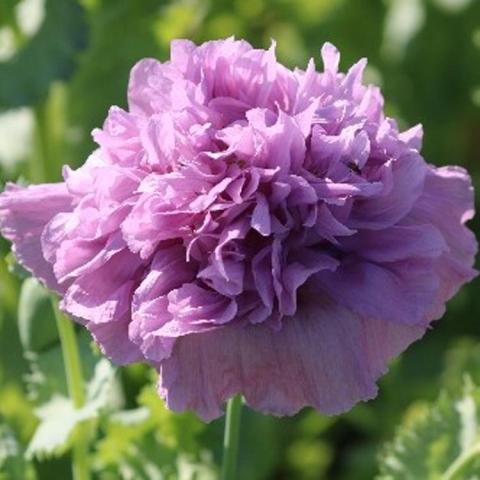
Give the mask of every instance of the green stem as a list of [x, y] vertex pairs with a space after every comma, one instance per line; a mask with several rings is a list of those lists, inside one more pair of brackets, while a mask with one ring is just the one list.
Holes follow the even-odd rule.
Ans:
[[31, 108], [35, 119], [34, 134], [35, 149], [30, 153], [29, 176], [31, 181], [37, 183], [45, 182], [47, 179], [47, 168], [49, 155], [48, 150], [48, 137], [46, 115], [46, 105], [45, 101], [40, 101]]
[[0, 259], [0, 282], [1, 286], [0, 293], [1, 304], [5, 306], [13, 315], [16, 315], [17, 304], [18, 300], [18, 287], [17, 280], [8, 270], [7, 263], [5, 259]]
[[443, 476], [441, 480], [453, 480], [456, 478], [464, 478], [457, 475], [461, 474], [471, 461], [476, 457], [480, 455], [480, 443], [477, 443], [468, 450], [459, 456], [450, 466]]
[[61, 179], [61, 167], [65, 163], [66, 149], [66, 144], [65, 140], [66, 134], [66, 89], [64, 85], [59, 82], [55, 82], [49, 86], [48, 94], [45, 99], [38, 101], [32, 108], [34, 119], [34, 147], [29, 156], [29, 180], [35, 183], [40, 183], [48, 181], [57, 181]]
[[[79, 409], [83, 407], [86, 399], [85, 395], [83, 374], [78, 347], [75, 334], [73, 322], [59, 311], [57, 299], [52, 299], [61, 345], [69, 394], [75, 408]], [[73, 468], [73, 476], [74, 480], [90, 480], [90, 473], [88, 457], [88, 446], [89, 428], [88, 424], [82, 423], [77, 426], [74, 437], [74, 442], [72, 454]]]
[[18, 23], [16, 16], [12, 8], [8, 8], [3, 12], [6, 13], [6, 17], [4, 20], [6, 24], [10, 27], [13, 33], [17, 48], [20, 48], [26, 40], [25, 34], [21, 30]]
[[237, 477], [237, 461], [239, 441], [240, 422], [242, 405], [242, 399], [240, 395], [237, 395], [229, 400], [227, 404], [227, 408], [224, 438], [224, 452], [221, 480], [235, 480]]

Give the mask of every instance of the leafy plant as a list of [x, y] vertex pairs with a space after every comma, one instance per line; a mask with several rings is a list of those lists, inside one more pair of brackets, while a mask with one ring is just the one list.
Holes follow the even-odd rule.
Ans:
[[67, 79], [71, 74], [74, 68], [75, 54], [86, 45], [86, 25], [79, 3], [75, 0], [46, 0], [46, 7], [45, 19], [40, 29], [20, 51], [13, 58], [0, 64], [0, 108], [11, 108], [33, 104], [45, 96], [52, 81], [59, 79]]
[[405, 424], [399, 430], [393, 442], [386, 447], [381, 456], [379, 480], [447, 480], [480, 478], [480, 387], [474, 384], [470, 378], [466, 377], [462, 394], [453, 395], [444, 391], [433, 406], [422, 404], [413, 405], [407, 413]]
[[[269, 45], [271, 37], [277, 38], [279, 60], [290, 66], [304, 68], [310, 55], [318, 61], [318, 47], [328, 39], [342, 50], [342, 67], [365, 55], [370, 59], [367, 75], [381, 84], [389, 101], [387, 108], [406, 126], [420, 120], [426, 128], [424, 155], [432, 164], [455, 163], [468, 166], [477, 184], [480, 179], [478, 159], [480, 114], [480, 38], [478, 1], [457, 1], [297, 0], [43, 0], [46, 16], [36, 33], [29, 37], [19, 29], [18, 13], [28, 0], [0, 0], [0, 50], [5, 47], [4, 33], [14, 34], [14, 55], [0, 62], [0, 111], [15, 112], [17, 107], [26, 106], [34, 124], [30, 144], [25, 140], [25, 155], [9, 168], [0, 164], [0, 180], [58, 181], [62, 164], [79, 165], [94, 148], [89, 131], [101, 125], [110, 104], [125, 106], [128, 71], [138, 59], [150, 56], [165, 60], [171, 38], [186, 37], [198, 42], [235, 33], [261, 48]], [[70, 479], [71, 442], [80, 427], [85, 429], [96, 480], [215, 479], [220, 456], [222, 420], [204, 426], [192, 415], [175, 415], [166, 410], [154, 391], [146, 366], [134, 365], [115, 375], [111, 367], [101, 366], [88, 334], [75, 332], [82, 371], [90, 386], [85, 406], [75, 409], [69, 397], [61, 347], [47, 291], [16, 264], [7, 242], [0, 238], [0, 480]], [[309, 410], [289, 419], [273, 419], [245, 410], [242, 419], [239, 477], [251, 480], [299, 479], [370, 480], [376, 475], [383, 480], [473, 480], [480, 477], [476, 448], [478, 440], [480, 367], [478, 283], [471, 284], [452, 301], [443, 320], [394, 364], [382, 383], [379, 399], [359, 406], [347, 415], [326, 419]], [[0, 140], [15, 142], [0, 126]], [[480, 218], [472, 222], [475, 232], [480, 232]], [[401, 32], [400, 44], [391, 34]], [[402, 54], [392, 56], [392, 45]], [[465, 371], [471, 379], [465, 383]]]
[[98, 418], [101, 411], [110, 405], [115, 370], [106, 359], [101, 359], [96, 366], [94, 375], [87, 387], [87, 399], [85, 405], [81, 408], [75, 408], [71, 399], [58, 394], [53, 396], [49, 401], [36, 409], [36, 413], [40, 421], [26, 452], [26, 457], [30, 459], [34, 457], [39, 459], [64, 453], [70, 446], [69, 442], [78, 424]]
[[21, 445], [17, 439], [14, 433], [7, 424], [0, 421], [0, 480], [16, 480], [20, 479], [25, 480], [35, 480], [36, 478], [33, 468], [26, 461], [23, 455], [23, 450]]
[[210, 454], [200, 445], [199, 436], [206, 427], [191, 414], [175, 414], [167, 410], [158, 398], [154, 388], [147, 386], [141, 392], [138, 399], [139, 408], [115, 412], [104, 419], [104, 436], [98, 441], [95, 457], [95, 464], [101, 479], [107, 479], [117, 471], [126, 480], [155, 478], [173, 480], [212, 480], [217, 478], [217, 472]]

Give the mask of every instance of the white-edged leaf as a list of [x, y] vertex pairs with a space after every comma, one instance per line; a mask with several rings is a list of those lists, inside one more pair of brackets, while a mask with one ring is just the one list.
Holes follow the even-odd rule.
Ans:
[[115, 371], [111, 364], [105, 359], [101, 359], [96, 365], [94, 375], [87, 388], [87, 399], [85, 405], [77, 410], [70, 399], [60, 395], [54, 396], [45, 404], [36, 409], [36, 413], [39, 419], [40, 423], [31, 440], [26, 452], [27, 458], [41, 458], [63, 454], [69, 447], [69, 442], [76, 427], [79, 423], [96, 418], [100, 412], [109, 404], [114, 382]]
[[214, 480], [218, 478], [218, 474], [212, 466], [213, 464], [213, 460], [209, 452], [202, 452], [201, 459], [200, 461], [194, 459], [190, 456], [180, 454], [177, 459], [177, 468], [178, 480]]
[[139, 425], [148, 421], [150, 416], [150, 410], [145, 407], [137, 407], [139, 408], [128, 410], [124, 410], [112, 413], [109, 418], [109, 422], [120, 424], [124, 426], [132, 426]]
[[[55, 342], [51, 347], [46, 346], [40, 351], [35, 352], [31, 351], [24, 352], [25, 357], [29, 364], [29, 371], [24, 377], [29, 398], [36, 406], [40, 406], [46, 403], [55, 395], [60, 395], [67, 396], [67, 390], [61, 345]], [[82, 359], [82, 367], [85, 378], [89, 379], [93, 377], [98, 358], [92, 350], [91, 343], [91, 338], [88, 332], [83, 329], [76, 334], [76, 338], [80, 356]]]
[[76, 411], [73, 406], [72, 402], [67, 398], [62, 396], [55, 396], [46, 404], [36, 409], [36, 414], [41, 421], [35, 432], [27, 448], [26, 455], [29, 460], [34, 457], [41, 458], [62, 454], [68, 447], [68, 441], [76, 425], [81, 417], [80, 410]]
[[139, 395], [137, 409], [118, 411], [108, 416], [102, 424], [104, 435], [97, 443], [92, 458], [95, 472], [102, 478], [121, 478], [125, 480], [213, 480], [218, 478], [218, 472], [210, 452], [203, 450], [198, 437], [206, 427], [191, 413], [178, 414], [167, 410], [153, 386], [146, 386]]
[[[400, 428], [393, 442], [386, 447], [380, 457], [380, 473], [376, 480], [446, 480], [452, 478], [469, 480], [480, 479], [480, 455], [470, 457], [470, 453], [475, 452], [480, 446], [480, 389], [468, 377], [464, 383], [463, 392], [456, 396], [450, 392], [443, 392], [433, 406], [413, 406], [404, 425]], [[460, 476], [451, 474], [464, 457], [470, 459], [463, 465]]]
[[31, 466], [26, 464], [23, 454], [23, 450], [16, 437], [12, 429], [6, 423], [0, 423], [0, 480], [29, 480], [35, 477]]

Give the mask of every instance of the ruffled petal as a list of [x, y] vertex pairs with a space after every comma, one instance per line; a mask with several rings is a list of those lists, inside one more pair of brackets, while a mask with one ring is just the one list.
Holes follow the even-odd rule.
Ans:
[[154, 113], [170, 110], [174, 108], [181, 110], [189, 103], [183, 88], [183, 77], [180, 72], [167, 64], [163, 64], [155, 59], [148, 58], [140, 60], [131, 70], [128, 88], [128, 100], [130, 112], [139, 115], [150, 115]]
[[407, 325], [427, 325], [432, 319], [429, 312], [435, 300], [439, 287], [439, 279], [431, 273], [435, 263], [430, 259], [422, 259], [406, 260], [384, 264], [378, 264], [353, 256], [344, 259], [339, 267], [334, 271], [322, 271], [316, 277], [322, 288], [340, 304], [365, 317], [379, 319], [384, 321], [401, 323]]
[[436, 264], [435, 269], [440, 282], [440, 287], [432, 316], [439, 317], [444, 313], [445, 302], [453, 296], [465, 282], [471, 281], [478, 273], [473, 267], [474, 261], [478, 246], [475, 236], [464, 224], [474, 216], [474, 194], [471, 179], [465, 170], [459, 167], [429, 168], [426, 178], [424, 191], [407, 219], [417, 222], [430, 222], [440, 231], [448, 247]]
[[126, 314], [113, 323], [105, 323], [87, 322], [86, 326], [96, 343], [99, 345], [102, 352], [114, 362], [121, 365], [125, 365], [142, 360], [143, 356], [139, 348], [130, 341], [128, 334], [128, 328], [130, 320], [130, 316]]
[[176, 244], [159, 249], [151, 264], [149, 272], [135, 291], [132, 303], [132, 320], [129, 326], [129, 338], [139, 346], [147, 359], [159, 361], [169, 355], [173, 342], [163, 338], [158, 333], [158, 329], [174, 318], [168, 310], [169, 302], [167, 294], [171, 291], [180, 287], [185, 283], [191, 282], [194, 278], [194, 266], [186, 262], [186, 252], [183, 246]]
[[139, 282], [143, 269], [141, 260], [135, 255], [125, 249], [116, 254], [99, 268], [78, 277], [68, 289], [61, 303], [61, 308], [74, 317], [99, 324], [115, 322], [124, 316], [130, 309], [130, 305], [134, 289]]
[[[425, 162], [419, 154], [415, 153], [411, 153], [393, 162], [391, 169], [391, 188], [386, 191], [384, 195], [368, 199], [354, 206], [349, 220], [347, 226], [351, 228], [364, 228], [378, 230], [388, 227], [395, 224], [408, 214], [422, 193], [424, 181], [427, 169]], [[388, 164], [384, 168], [389, 169]]]
[[423, 225], [411, 225], [405, 226], [396, 225], [380, 231], [366, 230], [359, 231], [352, 237], [348, 237], [341, 240], [341, 244], [342, 248], [350, 249], [356, 252], [360, 256], [368, 260], [376, 262], [394, 262], [411, 258], [434, 258], [439, 257], [448, 250], [448, 246], [439, 230], [432, 225], [425, 224]]
[[64, 184], [46, 184], [24, 188], [9, 184], [0, 196], [0, 230], [3, 236], [12, 242], [12, 249], [18, 261], [51, 289], [61, 292], [65, 289], [57, 283], [52, 266], [45, 258], [42, 249], [41, 239], [42, 233], [48, 223], [59, 213], [71, 211], [72, 207], [72, 198]]
[[348, 310], [320, 296], [316, 301], [305, 302], [294, 318], [285, 321], [282, 330], [272, 331], [267, 325], [229, 326], [210, 332], [186, 336], [178, 340], [170, 358], [160, 364], [159, 394], [165, 399], [169, 408], [175, 411], [193, 410], [204, 420], [209, 421], [223, 414], [222, 404], [235, 394], [242, 394], [250, 407], [265, 414], [280, 415], [292, 415], [305, 406], [313, 406], [325, 415], [339, 414], [351, 408], [356, 402], [373, 398], [377, 394], [376, 379], [386, 371], [388, 360], [424, 334], [424, 328], [408, 326], [359, 317]]
[[175, 337], [175, 338], [189, 334], [210, 330], [234, 320], [238, 310], [236, 302], [231, 298], [221, 295], [214, 291], [204, 288], [196, 283], [185, 283], [182, 287], [171, 291], [168, 295], [169, 304], [168, 311], [172, 316], [172, 320], [159, 328], [156, 334], [166, 337]]

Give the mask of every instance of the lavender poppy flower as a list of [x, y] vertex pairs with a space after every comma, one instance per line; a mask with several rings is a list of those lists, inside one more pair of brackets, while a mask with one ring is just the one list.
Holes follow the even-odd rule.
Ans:
[[17, 259], [38, 278], [62, 296], [61, 308], [90, 331], [107, 356], [122, 364], [145, 360], [159, 370], [159, 392], [172, 410], [192, 409], [207, 421], [222, 414], [221, 403], [240, 392], [252, 408], [268, 414], [289, 415], [309, 404], [325, 414], [337, 414], [377, 395], [376, 379], [386, 371], [387, 361], [423, 335], [431, 323], [443, 314], [446, 301], [476, 273], [472, 268], [477, 243], [465, 224], [473, 215], [473, 193], [469, 176], [462, 168], [429, 166], [420, 155], [422, 132], [420, 125], [401, 133], [395, 121], [383, 115], [383, 99], [378, 87], [360, 83], [366, 60], [360, 60], [344, 74], [338, 72], [339, 52], [328, 42], [322, 48], [324, 71], [318, 74], [312, 59], [305, 70], [289, 70], [275, 60], [275, 44], [267, 51], [253, 49], [247, 42], [228, 39], [196, 46], [188, 41], [173, 41], [170, 62], [144, 59], [132, 69], [128, 91], [128, 111], [112, 106], [103, 128], [92, 131], [98, 147], [79, 170], [64, 169], [64, 183], [22, 187], [9, 184], [0, 198], [1, 231], [12, 243]]

